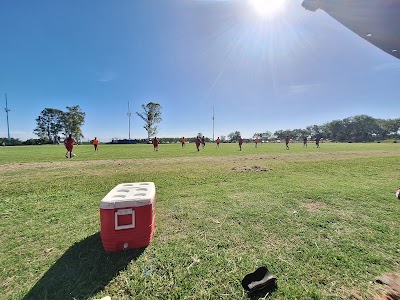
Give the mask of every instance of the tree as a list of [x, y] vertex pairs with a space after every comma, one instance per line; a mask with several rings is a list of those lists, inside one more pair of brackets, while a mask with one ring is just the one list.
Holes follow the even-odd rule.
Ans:
[[241, 136], [241, 133], [238, 131], [234, 131], [236, 132], [233, 132], [229, 134], [228, 135], [229, 140], [233, 142], [236, 141], [238, 141]]
[[358, 115], [356, 116], [350, 117], [343, 119], [343, 128], [342, 132], [344, 136], [348, 141], [357, 142], [367, 142], [372, 141], [381, 134], [382, 134], [378, 120], [366, 115]]
[[148, 137], [148, 139], [157, 134], [158, 130], [157, 124], [161, 122], [162, 121], [161, 114], [161, 109], [162, 109], [161, 105], [157, 103], [150, 102], [146, 105], [142, 104], [143, 113], [136, 112], [136, 113], [145, 123], [146, 124], [142, 127], [147, 131]]
[[344, 121], [340, 120], [334, 120], [332, 121], [327, 123], [322, 126], [325, 134], [325, 138], [330, 139], [334, 141], [346, 141], [347, 139], [346, 134], [346, 130]]
[[306, 127], [306, 131], [309, 137], [310, 135], [311, 139], [314, 139], [318, 137], [321, 138], [323, 134], [323, 130], [322, 126], [316, 125], [311, 125]]
[[34, 130], [34, 133], [42, 139], [47, 139], [47, 142], [51, 142], [54, 143], [58, 142], [59, 134], [63, 128], [62, 118], [63, 119], [64, 112], [60, 110], [52, 108], [45, 108], [41, 113], [36, 120], [37, 126]]
[[271, 132], [267, 130], [268, 131], [263, 132], [261, 137], [264, 142], [266, 140], [267, 141], [271, 139], [273, 135], [272, 132]]
[[78, 141], [79, 141], [84, 137], [82, 133], [81, 127], [84, 123], [85, 121], [85, 117], [86, 113], [81, 110], [79, 105], [77, 105], [70, 107], [68, 106], [66, 107], [67, 111], [63, 113], [63, 115], [62, 122], [64, 131], [64, 135], [67, 136], [70, 134]]
[[[10, 143], [9, 145], [14, 146], [22, 145], [24, 143], [19, 139], [12, 138], [10, 139]], [[0, 137], [0, 145], [8, 145], [8, 140], [8, 138], [4, 137]]]
[[353, 117], [353, 122], [355, 126], [356, 131], [355, 132], [355, 140], [356, 142], [360, 142], [364, 141], [369, 142], [374, 140], [374, 136], [379, 132], [378, 125], [378, 123], [375, 118], [365, 115], [358, 115]]
[[388, 137], [397, 138], [398, 136], [398, 132], [400, 128], [400, 119], [386, 119], [388, 120], [382, 119], [377, 119], [377, 122], [379, 126], [379, 134], [381, 139], [385, 139]]
[[274, 133], [274, 136], [276, 136], [276, 138], [280, 140], [283, 140], [287, 137], [285, 136], [290, 136], [288, 137], [293, 138], [293, 134], [291, 130], [287, 130], [283, 131], [284, 130], [279, 130]]
[[308, 132], [306, 130], [302, 129], [294, 129], [293, 131], [292, 129], [291, 135], [290, 135], [292, 139], [299, 141], [301, 141], [306, 137], [308, 136]]
[[267, 131], [263, 133], [254, 133], [253, 135], [253, 139], [257, 138], [257, 137], [263, 141], [267, 141], [271, 139], [273, 134], [269, 131]]

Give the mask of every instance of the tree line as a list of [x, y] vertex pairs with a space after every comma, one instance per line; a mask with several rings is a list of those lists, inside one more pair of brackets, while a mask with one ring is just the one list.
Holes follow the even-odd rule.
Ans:
[[267, 131], [263, 133], [255, 133], [253, 138], [258, 137], [264, 140], [272, 140], [276, 139], [283, 140], [287, 135], [293, 140], [303, 140], [305, 137], [309, 139], [321, 138], [326, 140], [330, 140], [338, 142], [367, 142], [382, 141], [388, 139], [396, 139], [400, 138], [399, 129], [400, 131], [400, 118], [394, 119], [382, 119], [376, 118], [366, 115], [358, 115], [339, 120], [334, 120], [321, 125], [310, 125], [303, 129], [281, 130], [276, 131], [273, 133]]
[[[262, 141], [266, 141], [283, 140], [287, 135], [293, 140], [302, 141], [305, 137], [309, 139], [320, 138], [340, 142], [365, 142], [382, 141], [387, 139], [391, 139], [395, 140], [400, 138], [400, 118], [392, 119], [382, 119], [376, 118], [366, 115], [358, 115], [338, 120], [334, 120], [321, 125], [310, 125], [303, 129], [294, 129], [280, 130], [273, 132], [267, 131], [260, 133], [255, 133], [252, 138], [258, 137]], [[36, 119], [37, 126], [33, 131], [40, 139], [30, 139], [24, 142], [17, 139], [11, 138], [11, 145], [30, 145], [52, 143], [59, 143], [61, 139], [61, 134], [64, 138], [70, 134], [79, 142], [84, 138], [81, 127], [84, 124], [86, 113], [82, 111], [79, 105], [74, 106], [67, 106], [65, 111], [52, 108], [45, 108]], [[142, 127], [147, 131], [148, 139], [157, 134], [158, 129], [157, 125], [161, 120], [161, 111], [162, 107], [158, 103], [150, 102], [142, 106], [143, 112], [135, 112], [146, 124]], [[240, 131], [235, 131], [226, 136], [220, 135], [221, 142], [236, 142], [241, 135]], [[161, 140], [172, 143], [180, 141], [181, 137], [164, 138]], [[186, 137], [188, 142], [194, 142], [197, 137]], [[0, 138], [0, 143], [7, 143], [7, 138]], [[211, 141], [207, 136], [206, 138], [207, 142]], [[197, 136], [204, 136], [201, 132]]]

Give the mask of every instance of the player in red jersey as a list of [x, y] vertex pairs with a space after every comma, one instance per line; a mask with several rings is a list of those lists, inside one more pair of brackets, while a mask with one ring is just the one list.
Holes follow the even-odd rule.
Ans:
[[72, 158], [74, 156], [73, 151], [74, 144], [76, 143], [74, 139], [73, 140], [72, 135], [71, 133], [68, 137], [68, 138], [65, 139], [64, 144], [67, 150], [66, 154], [66, 158], [68, 158], [68, 154], [69, 154], [69, 158]]
[[158, 148], [159, 142], [157, 138], [155, 136], [152, 142], [154, 148], [153, 151], [158, 152]]

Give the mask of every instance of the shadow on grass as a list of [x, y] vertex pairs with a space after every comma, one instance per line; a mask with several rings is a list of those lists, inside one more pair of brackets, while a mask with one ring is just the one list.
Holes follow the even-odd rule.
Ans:
[[94, 295], [100, 291], [123, 269], [133, 260], [135, 260], [143, 253], [144, 249], [129, 250], [124, 252], [112, 253], [106, 253], [102, 245], [100, 234], [97, 233], [77, 243], [70, 247], [63, 255], [45, 274], [25, 296], [22, 300], [41, 299], [86, 299]]
[[261, 290], [257, 291], [253, 293], [248, 294], [249, 299], [252, 300], [265, 299], [272, 295], [271, 294], [277, 290], [277, 285], [272, 286], [274, 287], [267, 287]]

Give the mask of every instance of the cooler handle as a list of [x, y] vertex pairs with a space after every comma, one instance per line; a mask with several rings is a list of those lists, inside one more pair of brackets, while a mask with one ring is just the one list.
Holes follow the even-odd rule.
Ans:
[[[115, 212], [115, 230], [121, 230], [126, 229], [135, 228], [135, 212], [134, 210], [130, 208], [131, 209], [122, 209]], [[118, 216], [125, 215], [129, 215], [131, 214], [132, 216], [132, 223], [130, 224], [122, 225], [118, 225]]]

